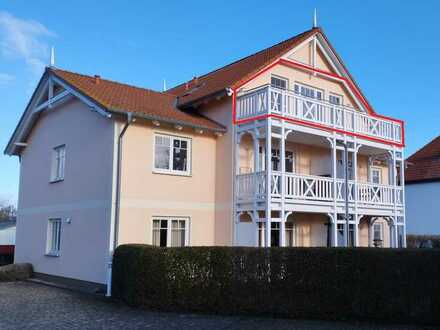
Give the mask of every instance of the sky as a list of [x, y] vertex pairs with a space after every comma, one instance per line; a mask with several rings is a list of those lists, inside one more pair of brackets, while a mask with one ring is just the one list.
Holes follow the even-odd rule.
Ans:
[[[56, 67], [92, 75], [99, 74], [105, 78], [143, 87], [161, 90], [165, 78], [168, 88], [217, 68], [288, 38], [310, 28], [312, 24], [313, 10], [317, 8], [319, 23], [377, 113], [406, 121], [406, 152], [408, 156], [440, 134], [440, 114], [438, 80], [440, 73], [440, 1], [367, 1], [363, 0], [305, 1], [124, 1], [109, 0], [103, 1], [84, 0], [68, 1], [50, 1], [0, 0], [0, 109], [2, 116], [0, 122], [0, 149], [3, 151], [50, 57], [50, 47], [55, 46]], [[16, 203], [19, 183], [19, 158], [0, 154], [0, 200]]]

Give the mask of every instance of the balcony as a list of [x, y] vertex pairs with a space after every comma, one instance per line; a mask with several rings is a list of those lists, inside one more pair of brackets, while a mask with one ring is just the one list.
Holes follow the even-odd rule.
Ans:
[[[289, 173], [273, 172], [271, 182], [271, 198], [275, 200], [282, 198], [281, 185], [281, 180], [284, 180], [285, 191], [283, 200], [287, 203], [291, 203], [300, 201], [311, 202], [341, 203], [345, 202], [345, 180], [326, 177]], [[356, 202], [359, 205], [377, 208], [398, 206], [403, 207], [403, 187], [397, 186], [385, 185], [348, 181], [348, 201], [352, 204]], [[264, 201], [267, 195], [266, 186], [266, 172], [256, 172], [258, 173], [240, 174], [236, 176], [236, 201], [239, 203], [246, 203], [256, 201]]]
[[366, 114], [345, 106], [332, 104], [325, 101], [309, 98], [287, 90], [281, 90], [267, 85], [239, 94], [237, 98], [236, 117], [238, 121], [252, 118], [264, 115], [278, 115], [288, 119], [293, 119], [306, 124], [317, 125], [339, 131], [350, 133], [359, 136], [373, 139], [377, 139], [399, 145], [403, 145], [403, 131], [402, 122], [373, 115]]

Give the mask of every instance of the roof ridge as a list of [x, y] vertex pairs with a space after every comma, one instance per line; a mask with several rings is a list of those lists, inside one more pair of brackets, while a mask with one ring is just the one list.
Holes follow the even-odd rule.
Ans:
[[[202, 79], [207, 76], [214, 73], [227, 68], [235, 64], [245, 60], [253, 56], [255, 56], [261, 53], [269, 50], [276, 47], [293, 40], [301, 37], [308, 33], [309, 33], [315, 30], [322, 30], [318, 27], [314, 27], [314, 28], [304, 31], [296, 35], [289, 38], [283, 40], [271, 46], [262, 49], [256, 52], [246, 56], [227, 64], [223, 66], [210, 71], [209, 72], [197, 77], [197, 78]], [[184, 85], [186, 83], [192, 81], [190, 80], [185, 80], [185, 81], [171, 88], [167, 89], [167, 91], [172, 90]]]
[[[107, 82], [132, 88], [137, 89], [144, 91], [151, 92], [158, 94], [169, 96], [175, 98], [176, 96], [170, 93], [157, 91], [149, 88], [141, 87], [109, 79], [103, 78], [100, 75], [100, 79]], [[46, 68], [50, 70], [53, 72], [60, 71], [88, 78], [94, 79], [96, 77], [89, 75], [72, 71], [55, 67], [48, 67]]]
[[427, 143], [422, 146], [406, 159], [409, 160], [414, 157], [416, 157], [413, 159], [419, 159], [417, 160], [424, 159], [428, 159], [433, 157], [432, 155], [430, 156], [426, 156], [424, 157], [422, 156], [418, 158], [417, 155], [418, 153], [422, 151], [426, 148], [428, 147], [438, 139], [440, 139], [440, 135], [434, 137], [431, 141]]

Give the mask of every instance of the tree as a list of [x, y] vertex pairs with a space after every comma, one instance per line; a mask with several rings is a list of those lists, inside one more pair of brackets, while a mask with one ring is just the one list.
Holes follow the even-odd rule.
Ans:
[[0, 202], [0, 221], [12, 219], [15, 219], [16, 217], [16, 207], [12, 204], [4, 202]]

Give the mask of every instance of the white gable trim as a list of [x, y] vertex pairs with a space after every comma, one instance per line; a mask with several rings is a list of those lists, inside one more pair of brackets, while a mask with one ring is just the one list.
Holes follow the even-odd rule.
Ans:
[[[46, 71], [43, 75], [27, 106], [6, 147], [4, 153], [8, 155], [13, 155], [17, 154], [19, 148], [25, 147], [25, 139], [37, 120], [40, 114], [44, 111], [50, 110], [66, 101], [71, 97], [75, 96], [76, 97], [89, 106], [92, 111], [95, 111], [106, 118], [110, 118], [111, 114], [85, 96], [57, 77], [53, 73]], [[58, 84], [65, 90], [54, 96], [53, 94], [54, 88], [54, 84]], [[48, 100], [41, 103], [40, 102], [45, 96], [47, 91]]]
[[[314, 43], [313, 47], [313, 51], [310, 68], [316, 68], [316, 54], [318, 48], [324, 55], [324, 56], [336, 74], [344, 79], [340, 79], [329, 75], [325, 75], [324, 76], [338, 81], [342, 83], [360, 110], [366, 113], [370, 113], [365, 104], [365, 99], [361, 101], [359, 97], [364, 98], [361, 92], [358, 89], [359, 96], [354, 93], [351, 86], [348, 85], [345, 79], [350, 81], [355, 87], [355, 85], [349, 74], [334, 52], [332, 50], [328, 43], [321, 33], [315, 33], [314, 35], [308, 38], [295, 47], [290, 50], [281, 57], [282, 58], [287, 61], [304, 65], [303, 63], [293, 60], [290, 56], [305, 46], [309, 45], [310, 41]], [[314, 75], [323, 75], [319, 73], [313, 72]]]

